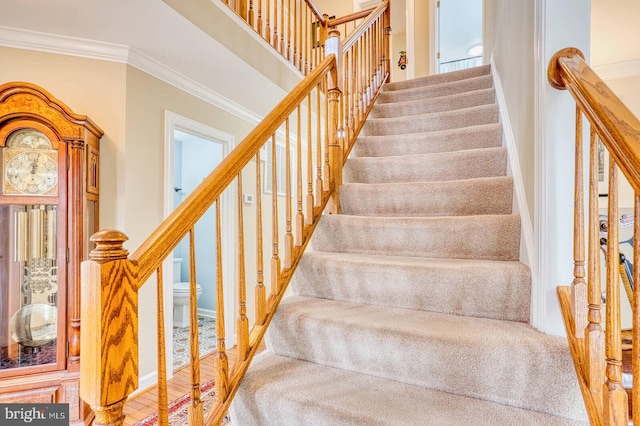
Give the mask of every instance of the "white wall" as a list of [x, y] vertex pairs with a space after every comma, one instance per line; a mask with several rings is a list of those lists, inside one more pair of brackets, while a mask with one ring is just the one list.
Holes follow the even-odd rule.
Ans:
[[555, 52], [569, 46], [579, 47], [588, 57], [590, 44], [590, 1], [580, 0], [549, 1], [543, 0], [524, 0], [516, 2], [508, 0], [484, 0], [484, 45], [486, 62], [493, 58], [503, 84], [509, 117], [515, 138], [529, 212], [534, 216], [535, 251], [532, 261], [532, 270], [534, 282], [532, 297], [532, 324], [543, 331], [552, 334], [565, 334], [555, 289], [559, 285], [569, 285], [573, 278], [572, 232], [573, 190], [573, 166], [566, 160], [574, 157], [574, 134], [575, 104], [566, 92], [553, 89], [547, 82], [546, 71], [548, 63]]

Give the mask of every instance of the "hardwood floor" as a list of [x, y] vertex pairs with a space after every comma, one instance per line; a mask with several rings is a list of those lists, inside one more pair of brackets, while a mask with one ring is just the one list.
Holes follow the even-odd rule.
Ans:
[[[153, 387], [138, 394], [127, 401], [124, 408], [124, 413], [126, 417], [124, 424], [126, 426], [132, 425], [152, 414], [157, 412], [158, 393], [157, 386]], [[168, 382], [168, 386], [169, 402], [174, 401], [190, 391], [190, 378], [191, 373], [190, 366], [186, 365], [174, 373], [173, 377]], [[201, 376], [200, 383], [203, 384], [214, 378], [213, 361], [214, 352], [203, 357], [200, 364]], [[236, 361], [237, 355], [236, 347], [228, 350], [227, 353], [230, 367]]]

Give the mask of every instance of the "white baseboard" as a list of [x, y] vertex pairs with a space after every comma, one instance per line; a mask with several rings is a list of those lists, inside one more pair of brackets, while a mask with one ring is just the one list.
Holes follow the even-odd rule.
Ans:
[[156, 386], [158, 382], [158, 375], [156, 370], [144, 376], [139, 379], [139, 387], [131, 394], [129, 398], [133, 397], [137, 395], [151, 387]]
[[[514, 182], [514, 213], [518, 213], [521, 218], [521, 247], [520, 258], [522, 262], [530, 266], [531, 270], [536, 270], [533, 266], [534, 262], [534, 239], [532, 222], [527, 203], [520, 164], [515, 139], [509, 118], [504, 93], [498, 71], [492, 58], [490, 62], [496, 95], [496, 100], [499, 107], [500, 120], [503, 126], [503, 144], [507, 149], [510, 172]], [[537, 282], [534, 276], [532, 283], [534, 287]]]
[[214, 310], [205, 309], [201, 308], [198, 308], [197, 312], [199, 316], [202, 316], [208, 318], [216, 319], [216, 311]]

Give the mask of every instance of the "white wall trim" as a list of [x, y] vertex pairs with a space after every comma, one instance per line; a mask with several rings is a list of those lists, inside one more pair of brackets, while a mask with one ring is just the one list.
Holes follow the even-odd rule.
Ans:
[[[492, 56], [490, 62], [497, 102], [499, 107], [500, 120], [503, 127], [503, 137], [504, 145], [507, 149], [510, 169], [514, 184], [514, 191], [516, 207], [521, 218], [521, 230], [522, 246], [524, 253], [521, 252], [520, 257], [523, 262], [531, 266], [535, 263], [533, 226], [527, 203], [522, 174], [514, 134], [511, 126], [505, 97], [499, 74]], [[537, 283], [535, 275], [532, 275], [532, 285], [535, 287]]]
[[216, 311], [214, 310], [199, 308], [197, 310], [198, 316], [200, 316], [208, 318], [216, 319]]
[[[234, 149], [236, 139], [233, 135], [170, 111], [165, 110], [165, 122], [164, 183], [165, 193], [163, 210], [165, 219], [174, 209], [174, 178], [174, 130], [178, 129], [223, 144], [223, 159]], [[167, 348], [167, 378], [172, 377], [173, 312], [172, 308], [173, 288], [172, 278], [173, 274], [173, 259], [170, 255], [163, 263], [164, 278], [165, 324]], [[236, 233], [224, 232], [222, 235], [224, 283], [236, 283], [235, 277], [236, 265]], [[225, 331], [227, 346], [232, 347], [236, 343], [235, 338], [236, 296], [237, 292], [235, 288], [224, 292], [224, 305], [233, 308], [225, 310]], [[221, 221], [228, 229], [237, 229], [237, 224], [236, 204], [231, 195], [235, 193], [236, 182], [230, 185], [231, 190], [223, 193], [221, 197]]]
[[129, 47], [125, 45], [102, 42], [86, 39], [59, 35], [3, 26], [0, 26], [0, 46], [5, 47], [49, 53], [57, 54], [122, 63], [127, 63], [129, 52]]
[[547, 306], [544, 289], [545, 281], [544, 271], [549, 267], [546, 263], [547, 258], [542, 251], [547, 244], [547, 233], [542, 231], [547, 229], [546, 200], [543, 192], [546, 187], [546, 180], [547, 174], [545, 158], [545, 114], [544, 107], [545, 103], [546, 65], [544, 59], [544, 53], [546, 49], [546, 0], [536, 0], [534, 15], [534, 133], [534, 221], [533, 225], [535, 240], [534, 256], [535, 262], [532, 262], [532, 276], [536, 276], [536, 285], [532, 286], [531, 324], [540, 331], [544, 331]]
[[594, 71], [604, 80], [609, 80], [636, 76], [640, 75], [640, 59], [633, 59], [635, 60], [623, 61], [615, 63], [596, 65], [593, 66]]
[[263, 117], [218, 93], [196, 82], [180, 73], [128, 46], [119, 44], [109, 43], [86, 39], [0, 26], [0, 46], [56, 54], [127, 64], [214, 106], [232, 114], [253, 124], [257, 124], [262, 121]]
[[[140, 378], [139, 379], [139, 385], [137, 389], [129, 396], [129, 400], [130, 399], [141, 393], [151, 387], [157, 385], [158, 381], [158, 377], [157, 370], [156, 370]], [[167, 371], [167, 375], [172, 374], [172, 372]]]

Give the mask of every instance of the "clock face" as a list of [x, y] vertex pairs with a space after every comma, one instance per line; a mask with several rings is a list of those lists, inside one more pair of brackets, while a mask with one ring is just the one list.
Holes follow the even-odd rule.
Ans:
[[39, 149], [52, 150], [52, 144], [45, 134], [35, 129], [22, 129], [11, 134], [11, 135], [7, 140], [6, 146], [12, 148]]
[[4, 148], [4, 184], [3, 188], [4, 194], [11, 195], [57, 195], [58, 171], [57, 154], [57, 150], [15, 148]]

